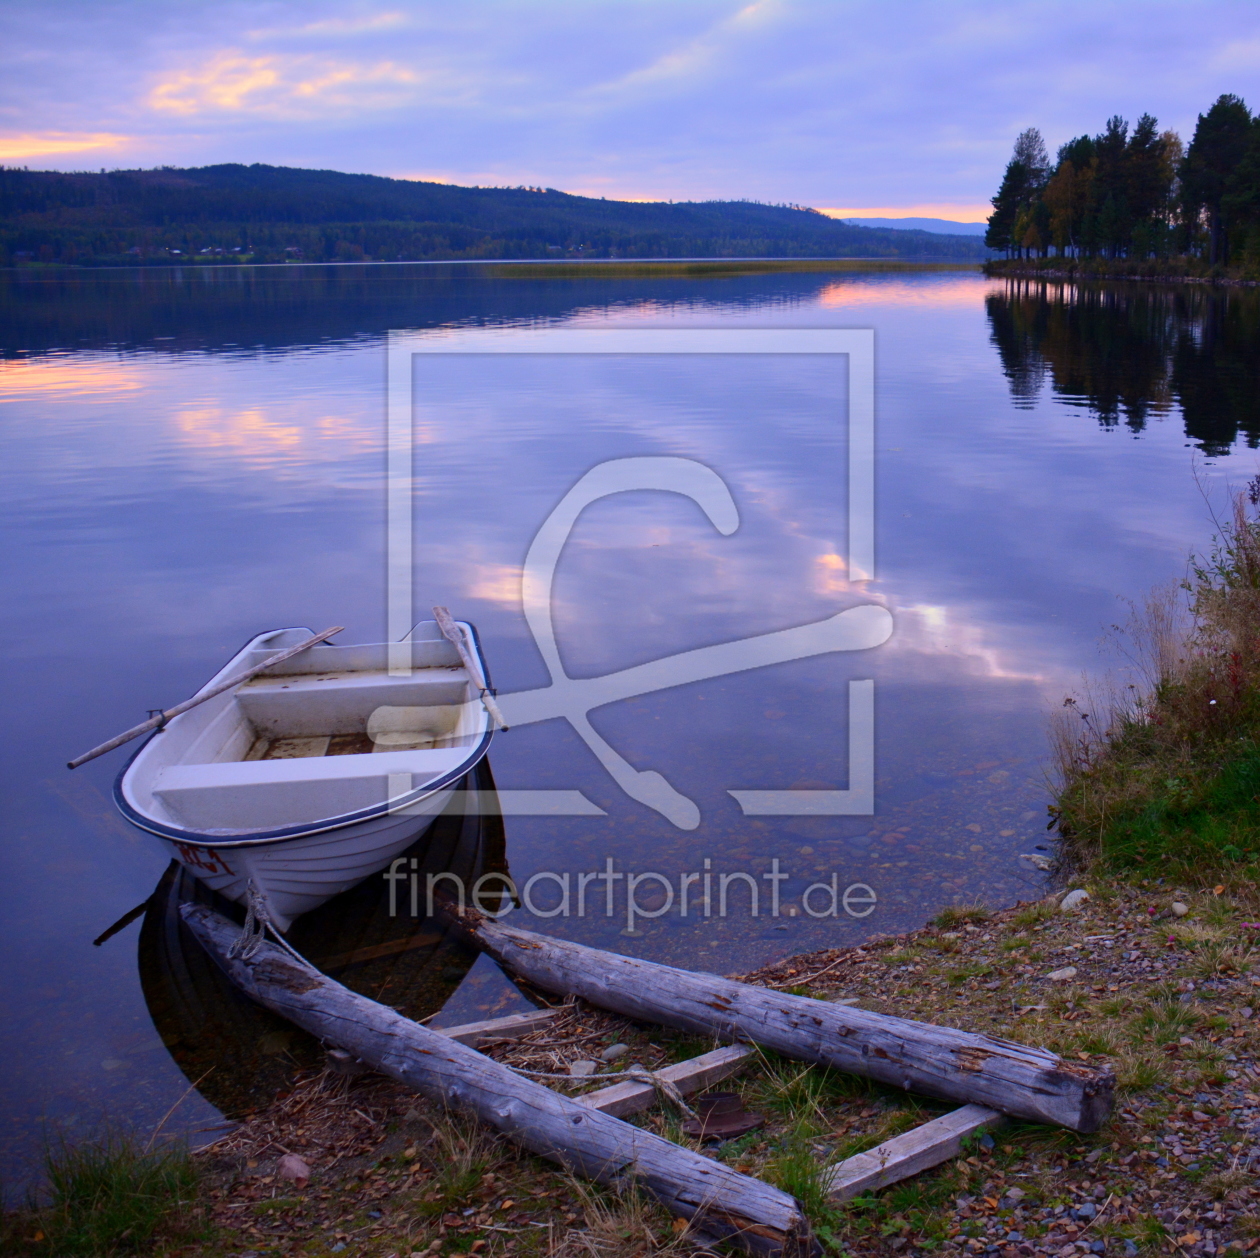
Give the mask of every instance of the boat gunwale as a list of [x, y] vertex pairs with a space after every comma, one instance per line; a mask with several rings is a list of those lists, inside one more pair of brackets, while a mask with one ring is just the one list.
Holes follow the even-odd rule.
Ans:
[[[162, 729], [156, 729], [139, 745], [119, 771], [113, 785], [113, 797], [116, 806], [128, 822], [158, 837], [207, 849], [254, 847], [281, 843], [336, 831], [403, 811], [447, 789], [471, 771], [485, 756], [495, 732], [494, 720], [488, 720], [486, 729], [479, 742], [457, 766], [408, 794], [353, 813], [342, 814], [299, 825], [227, 835], [185, 829], [162, 822], [139, 811], [126, 798], [124, 784], [133, 764]], [[275, 629], [253, 635], [196, 693], [210, 686], [254, 642], [287, 630]], [[489, 670], [482, 651], [479, 633], [473, 624], [463, 621], [472, 636], [475, 653], [488, 687], [492, 687]]]

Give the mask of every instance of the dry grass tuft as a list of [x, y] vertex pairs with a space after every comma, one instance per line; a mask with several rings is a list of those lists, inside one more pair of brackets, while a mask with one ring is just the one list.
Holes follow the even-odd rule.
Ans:
[[1122, 1047], [1115, 1052], [1112, 1059], [1117, 1081], [1117, 1088], [1122, 1094], [1139, 1093], [1152, 1088], [1165, 1086], [1170, 1078], [1167, 1061], [1158, 1051], [1139, 1046]]
[[935, 926], [947, 930], [962, 925], [987, 921], [991, 916], [991, 910], [986, 904], [976, 903], [948, 906], [932, 921]]
[[634, 1187], [614, 1193], [576, 1179], [569, 1181], [584, 1218], [585, 1230], [569, 1230], [552, 1251], [552, 1258], [643, 1258], [647, 1255], [680, 1255], [694, 1252], [695, 1244], [688, 1236], [688, 1225], [684, 1219], [671, 1219], [667, 1211]]
[[1222, 1199], [1241, 1188], [1249, 1186], [1253, 1181], [1254, 1177], [1252, 1173], [1238, 1168], [1234, 1168], [1209, 1175], [1203, 1181], [1203, 1187], [1210, 1196], [1216, 1199]]
[[1174, 925], [1168, 932], [1170, 936], [1183, 945], [1190, 948], [1197, 948], [1203, 945], [1218, 943], [1224, 938], [1224, 934], [1219, 928], [1191, 923]]
[[1013, 920], [1016, 929], [1023, 931], [1053, 919], [1058, 912], [1056, 904], [1045, 901], [1041, 901], [1023, 907], [1018, 910]]
[[436, 1216], [465, 1201], [484, 1180], [505, 1161], [508, 1150], [501, 1136], [467, 1116], [448, 1110], [429, 1119], [432, 1132], [426, 1154], [434, 1169], [434, 1178], [420, 1212], [425, 1215]]
[[1253, 958], [1253, 949], [1219, 942], [1206, 944], [1197, 949], [1192, 966], [1194, 972], [1207, 980], [1220, 975], [1235, 973], [1241, 974], [1250, 970]]

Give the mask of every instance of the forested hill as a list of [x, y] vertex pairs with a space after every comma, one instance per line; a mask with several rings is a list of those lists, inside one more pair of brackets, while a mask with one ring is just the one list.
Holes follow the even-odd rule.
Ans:
[[198, 168], [63, 174], [0, 167], [0, 262], [89, 264], [183, 260], [320, 261], [539, 258], [782, 257], [854, 257], [982, 259], [989, 252], [973, 237], [850, 226], [806, 208], [746, 202], [637, 203], [574, 196], [551, 189], [467, 187], [316, 170], [230, 164]]

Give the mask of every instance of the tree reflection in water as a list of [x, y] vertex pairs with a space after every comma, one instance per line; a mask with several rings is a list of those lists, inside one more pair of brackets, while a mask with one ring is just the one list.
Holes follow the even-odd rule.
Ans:
[[1106, 428], [1124, 425], [1140, 434], [1151, 421], [1180, 410], [1187, 438], [1208, 457], [1225, 454], [1242, 438], [1251, 449], [1260, 445], [1260, 293], [1253, 289], [1202, 285], [1082, 284], [1044, 280], [1013, 280], [985, 300], [993, 340], [1016, 405], [1031, 410], [1049, 378], [1051, 393], [1059, 401], [1089, 409]]

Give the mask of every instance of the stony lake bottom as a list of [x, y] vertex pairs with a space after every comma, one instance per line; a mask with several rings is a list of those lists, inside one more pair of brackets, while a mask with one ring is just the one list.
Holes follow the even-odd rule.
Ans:
[[[305, 1049], [279, 1026], [259, 1035], [172, 926], [171, 903], [196, 889], [169, 875], [159, 846], [118, 818], [109, 795], [124, 753], [68, 774], [67, 758], [194, 690], [252, 635], [273, 626], [346, 624], [345, 642], [385, 637], [386, 344], [389, 333], [497, 335], [516, 328], [874, 329], [876, 352], [876, 576], [857, 582], [846, 568], [846, 375], [831, 359], [506, 355], [492, 364], [432, 356], [413, 382], [415, 618], [438, 602], [476, 624], [501, 695], [547, 686], [549, 673], [522, 611], [521, 566], [537, 529], [585, 472], [612, 459], [676, 456], [711, 468], [731, 493], [740, 524], [725, 537], [682, 495], [631, 491], [591, 504], [570, 531], [552, 590], [556, 640], [568, 676], [583, 678], [823, 619], [857, 603], [887, 606], [896, 628], [883, 646], [742, 671], [609, 704], [590, 717], [597, 734], [638, 770], [657, 770], [700, 811], [688, 830], [624, 794], [574, 728], [557, 719], [519, 726], [495, 740], [489, 764], [501, 790], [581, 792], [590, 816], [506, 816], [501, 826], [448, 827], [417, 847], [418, 870], [502, 871], [535, 888], [519, 924], [676, 965], [735, 974], [789, 955], [917, 927], [949, 902], [1009, 903], [1041, 894], [1045, 878], [1024, 855], [1049, 854], [1046, 720], [1085, 673], [1126, 663], [1108, 639], [1150, 588], [1183, 577], [1190, 552], [1210, 547], [1214, 513], [1259, 470], [1260, 294], [1199, 286], [1014, 284], [966, 270], [837, 269], [776, 274], [530, 276], [524, 267], [406, 265], [10, 273], [0, 280], [0, 404], [4, 411], [5, 706], [11, 732], [4, 767], [5, 1116], [0, 1175], [20, 1188], [48, 1130], [84, 1133], [109, 1116], [148, 1131], [160, 1121], [199, 1140], [260, 1097]], [[375, 969], [369, 995], [448, 1022], [516, 1007], [524, 998], [487, 963], [466, 955], [371, 883], [294, 928], [299, 941], [353, 987], [368, 980], [355, 954], [396, 955], [385, 990]], [[849, 682], [875, 683], [875, 802], [872, 816], [745, 815], [732, 791], [847, 788]], [[559, 899], [563, 878], [609, 871], [645, 875], [628, 916], [624, 880], [592, 882], [581, 911]], [[151, 896], [143, 927], [91, 946], [105, 926]], [[678, 895], [687, 874], [715, 879], [710, 912]], [[864, 889], [833, 914], [823, 886]]]

